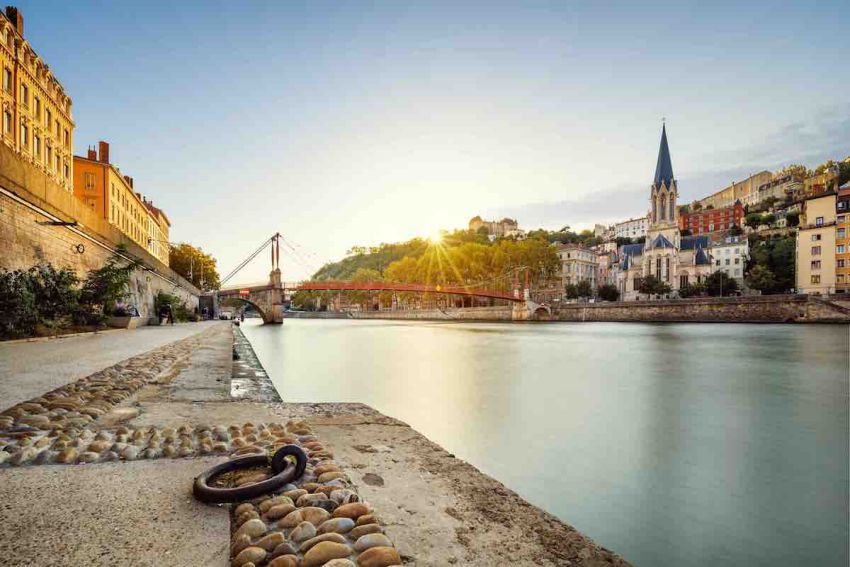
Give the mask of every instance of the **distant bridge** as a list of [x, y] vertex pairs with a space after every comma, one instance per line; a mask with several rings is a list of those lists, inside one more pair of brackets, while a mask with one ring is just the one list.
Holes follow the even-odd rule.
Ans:
[[272, 269], [268, 283], [258, 283], [240, 286], [229, 286], [217, 292], [219, 299], [238, 299], [250, 304], [256, 308], [265, 323], [282, 323], [285, 298], [286, 293], [301, 291], [348, 291], [432, 293], [503, 300], [519, 304], [528, 302], [527, 289], [522, 292], [518, 289], [513, 293], [476, 286], [447, 286], [427, 284], [374, 281], [362, 282], [325, 280], [284, 283], [281, 278], [281, 272], [279, 266], [279, 249], [281, 237], [279, 233], [268, 240], [233, 271], [222, 280], [223, 284], [268, 246], [271, 245]]

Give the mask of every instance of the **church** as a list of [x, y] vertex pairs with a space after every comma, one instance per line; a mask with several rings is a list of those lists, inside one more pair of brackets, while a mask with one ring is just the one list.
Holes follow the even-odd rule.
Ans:
[[677, 205], [678, 187], [673, 172], [665, 125], [662, 129], [661, 139], [654, 179], [650, 189], [650, 206], [647, 218], [647, 231], [644, 242], [622, 246], [619, 251], [619, 269], [617, 275], [617, 285], [622, 300], [647, 299], [646, 295], [639, 292], [642, 278], [652, 275], [672, 288], [670, 296], [675, 297], [679, 288], [685, 285], [702, 282], [711, 274], [712, 268], [710, 249], [711, 243], [708, 236], [682, 236], [678, 227], [679, 214]]

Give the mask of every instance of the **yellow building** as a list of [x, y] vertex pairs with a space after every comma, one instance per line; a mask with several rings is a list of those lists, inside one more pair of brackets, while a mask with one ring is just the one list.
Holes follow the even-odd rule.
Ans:
[[804, 202], [803, 214], [801, 215], [796, 248], [796, 267], [797, 293], [824, 294], [834, 293], [836, 289], [836, 211], [837, 200], [835, 192], [827, 192], [807, 198]]
[[807, 197], [831, 190], [835, 190], [838, 177], [838, 172], [837, 168], [829, 168], [819, 174], [815, 174], [807, 178], [803, 181], [804, 189], [804, 193]]
[[742, 204], [750, 204], [754, 196], [759, 195], [759, 187], [771, 181], [773, 177], [772, 173], [765, 170], [753, 175], [742, 181], [733, 183], [717, 192], [697, 202], [705, 209], [709, 207], [716, 209], [727, 207], [732, 205], [737, 201], [741, 201]]
[[127, 236], [131, 240], [149, 252], [167, 266], [169, 262], [169, 250], [168, 243], [170, 223], [163, 212], [134, 191], [134, 183], [132, 178], [122, 174], [118, 168], [109, 162], [109, 144], [102, 141], [98, 143], [98, 150], [89, 149], [86, 157], [74, 156], [74, 195]]
[[2, 71], [2, 83], [0, 87], [0, 101], [2, 105], [2, 141], [25, 159], [44, 171], [57, 183], [69, 191], [73, 190], [73, 163], [72, 156], [74, 124], [71, 111], [72, 102], [45, 62], [37, 55], [24, 37], [23, 17], [19, 9], [9, 6], [0, 16], [0, 67]]
[[846, 183], [839, 190], [837, 198], [836, 225], [836, 293], [846, 293], [850, 292], [850, 183]]

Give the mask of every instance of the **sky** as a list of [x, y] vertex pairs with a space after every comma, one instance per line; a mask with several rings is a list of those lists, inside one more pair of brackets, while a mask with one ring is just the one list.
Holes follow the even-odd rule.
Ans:
[[[341, 258], [350, 247], [397, 241], [464, 226], [472, 216], [516, 217], [523, 228], [584, 228], [645, 215], [664, 117], [682, 203], [699, 198], [758, 171], [795, 163], [810, 165], [850, 155], [850, 75], [846, 67], [848, 12], [845, 2], [515, 2], [163, 2], [18, 0], [28, 41], [51, 68], [73, 100], [76, 155], [103, 139], [110, 143], [111, 160], [172, 220], [171, 241], [187, 241], [214, 255], [223, 275], [278, 230], [299, 254], [283, 254], [284, 281], [305, 278], [324, 262]], [[270, 264], [263, 254], [233, 280], [248, 283], [266, 279]]]

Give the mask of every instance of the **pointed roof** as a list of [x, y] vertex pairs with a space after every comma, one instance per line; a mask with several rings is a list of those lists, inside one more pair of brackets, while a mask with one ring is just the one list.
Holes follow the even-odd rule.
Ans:
[[695, 256], [695, 265], [710, 265], [710, 260], [702, 247], [698, 247]]
[[673, 173], [671, 160], [666, 132], [666, 125], [663, 125], [658, 157], [656, 169], [653, 184], [657, 186], [663, 182], [666, 186], [670, 186], [674, 178]]
[[653, 241], [650, 247], [654, 249], [659, 248], [674, 248], [673, 244], [662, 234], [659, 234]]

